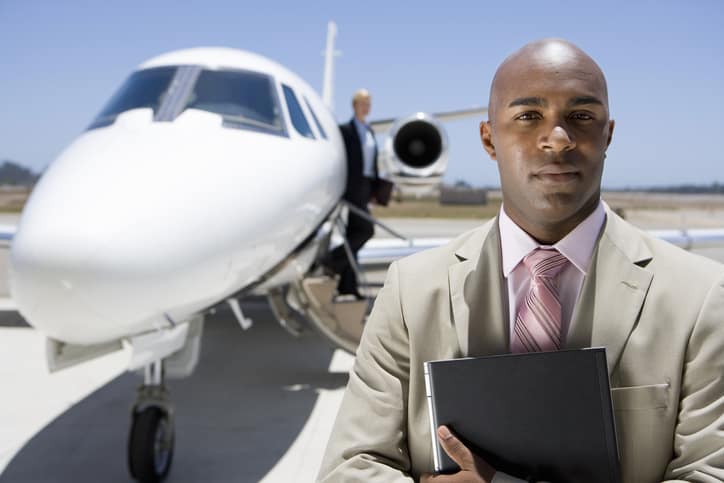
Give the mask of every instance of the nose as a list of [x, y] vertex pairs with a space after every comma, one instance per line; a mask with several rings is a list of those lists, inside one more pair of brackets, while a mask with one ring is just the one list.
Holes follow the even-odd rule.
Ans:
[[573, 150], [576, 146], [576, 142], [567, 130], [561, 125], [557, 123], [547, 135], [541, 137], [539, 141], [539, 149], [546, 151], [551, 151], [556, 153]]

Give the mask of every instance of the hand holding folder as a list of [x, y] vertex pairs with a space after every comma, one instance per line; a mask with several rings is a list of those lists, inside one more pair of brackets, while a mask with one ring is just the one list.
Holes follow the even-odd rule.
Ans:
[[446, 426], [441, 426], [436, 432], [441, 445], [446, 453], [459, 466], [460, 471], [454, 475], [433, 475], [429, 474], [421, 476], [420, 483], [456, 483], [471, 482], [490, 483], [495, 475], [496, 470], [481, 458], [468, 449], [459, 439], [452, 434]]

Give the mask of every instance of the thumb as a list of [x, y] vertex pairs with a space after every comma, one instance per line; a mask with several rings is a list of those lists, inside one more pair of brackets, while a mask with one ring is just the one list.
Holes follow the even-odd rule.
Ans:
[[443, 425], [438, 427], [437, 433], [438, 439], [441, 445], [450, 458], [464, 471], [475, 471], [476, 468], [473, 453], [454, 435], [450, 431], [446, 426]]

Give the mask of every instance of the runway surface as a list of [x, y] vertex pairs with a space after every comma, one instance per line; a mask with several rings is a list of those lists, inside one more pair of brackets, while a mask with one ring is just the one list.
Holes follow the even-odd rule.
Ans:
[[[206, 319], [201, 358], [192, 378], [168, 381], [176, 411], [176, 449], [169, 482], [306, 482], [314, 480], [352, 362], [352, 356], [334, 350], [311, 329], [300, 338], [293, 338], [276, 323], [264, 299], [242, 300], [245, 314], [254, 320], [254, 327], [243, 332], [229, 311], [222, 310]], [[125, 372], [129, 354], [123, 351], [50, 375], [45, 368], [43, 336], [25, 325], [17, 313], [0, 311], [0, 483], [131, 481], [126, 469], [126, 448], [131, 409], [140, 377]], [[385, 220], [396, 229], [411, 237], [452, 236], [474, 227], [479, 220]], [[724, 248], [711, 248], [701, 253], [724, 262]], [[0, 247], [0, 268], [4, 267], [7, 250]], [[12, 223], [13, 219], [0, 217], [0, 223]]]
[[[229, 311], [219, 311], [205, 323], [201, 360], [194, 375], [188, 379], [168, 381], [176, 412], [176, 448], [172, 470], [167, 482], [272, 482], [313, 481], [345, 385], [352, 358], [344, 353], [336, 354], [321, 338], [311, 331], [300, 338], [293, 338], [275, 322], [264, 300], [258, 299], [245, 302], [245, 311], [256, 323], [247, 331], [242, 331]], [[15, 379], [14, 394], [26, 403], [12, 412], [2, 411], [0, 427], [5, 428], [15, 420], [31, 417], [27, 412], [52, 410], [53, 400], [66, 408], [52, 422], [39, 429], [11, 460], [0, 477], [0, 482], [69, 482], [130, 481], [126, 468], [126, 448], [131, 408], [140, 379], [136, 374], [122, 373], [124, 358], [122, 353], [110, 357], [92, 370], [56, 384], [41, 380], [42, 388], [30, 381]], [[42, 362], [42, 353], [9, 356], [3, 351], [1, 364], [4, 369], [21, 366], [26, 357]], [[76, 402], [71, 392], [83, 393], [89, 387], [77, 387], [94, 379], [100, 386]], [[97, 380], [104, 372], [112, 375], [107, 382]], [[28, 328], [13, 328], [14, 331], [35, 332]], [[75, 388], [62, 387], [58, 384], [76, 384]], [[63, 377], [62, 372], [47, 378]], [[7, 381], [9, 374], [3, 372], [3, 380]], [[25, 340], [25, 346], [37, 342]]]

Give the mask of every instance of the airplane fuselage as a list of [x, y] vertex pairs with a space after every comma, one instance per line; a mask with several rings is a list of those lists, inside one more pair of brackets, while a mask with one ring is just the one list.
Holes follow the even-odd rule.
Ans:
[[[344, 147], [333, 116], [309, 85], [280, 65], [257, 55], [237, 50], [204, 48], [173, 52], [143, 63], [89, 128], [67, 147], [48, 169], [33, 192], [22, 215], [11, 253], [11, 291], [21, 313], [31, 324], [54, 339], [75, 344], [95, 344], [161, 328], [183, 320], [252, 283], [278, 263], [313, 232], [337, 204], [344, 189], [346, 170]], [[142, 88], [159, 94], [144, 100]]]

